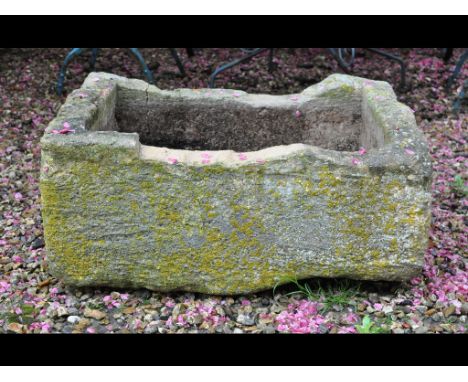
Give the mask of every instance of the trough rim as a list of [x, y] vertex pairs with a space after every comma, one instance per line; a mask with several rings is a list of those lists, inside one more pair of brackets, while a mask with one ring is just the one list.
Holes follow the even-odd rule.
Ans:
[[[356, 168], [366, 171], [391, 169], [402, 173], [421, 174], [427, 179], [431, 174], [430, 156], [426, 138], [417, 125], [414, 113], [409, 107], [399, 102], [392, 87], [386, 81], [378, 81], [342, 74], [334, 74], [296, 94], [280, 95], [252, 94], [243, 91], [230, 89], [188, 89], [162, 90], [139, 79], [131, 79], [104, 72], [92, 72], [87, 77], [81, 87], [70, 93], [54, 119], [48, 125], [41, 140], [41, 145], [43, 149], [53, 145], [82, 145], [99, 144], [134, 148], [139, 159], [168, 163], [168, 159], [174, 158], [178, 159], [172, 164], [192, 166], [220, 166], [225, 167], [260, 166], [268, 162], [284, 160], [296, 155], [310, 155], [332, 166]], [[146, 145], [140, 144], [139, 133], [129, 133], [96, 129], [94, 124], [103, 122], [99, 118], [110, 98], [114, 97], [114, 104], [119, 89], [133, 90], [156, 94], [164, 98], [177, 98], [188, 99], [198, 97], [205, 92], [210, 92], [212, 101], [228, 101], [244, 103], [273, 98], [299, 106], [304, 103], [322, 97], [331, 97], [334, 92], [343, 90], [362, 97], [360, 102], [366, 102], [372, 112], [379, 116], [384, 135], [384, 143], [381, 147], [368, 149], [364, 156], [357, 151], [338, 151], [303, 143], [273, 146], [254, 151], [238, 152], [231, 150], [188, 150]], [[53, 132], [62, 129], [66, 121], [74, 132], [67, 134], [57, 134]], [[211, 159], [209, 163], [202, 163], [201, 153], [208, 153]]]

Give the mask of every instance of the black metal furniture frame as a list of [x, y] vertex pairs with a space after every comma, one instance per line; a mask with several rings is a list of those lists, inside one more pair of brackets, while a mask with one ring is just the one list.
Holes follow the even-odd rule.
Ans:
[[212, 88], [214, 87], [216, 78], [218, 74], [228, 69], [241, 63], [249, 60], [255, 56], [269, 49], [268, 63], [270, 72], [274, 70], [273, 59], [274, 52], [274, 48], [240, 48], [246, 55], [235, 60], [221, 65], [216, 68], [214, 72], [210, 75], [209, 82], [209, 87]]
[[[274, 48], [240, 48], [246, 55], [240, 58], [218, 66], [211, 75], [209, 81], [209, 87], [214, 88], [216, 78], [218, 74], [243, 62], [247, 61], [253, 57], [267, 50], [270, 51], [268, 62], [270, 73], [274, 68], [273, 62]], [[328, 51], [337, 62], [340, 67], [347, 73], [349, 73], [351, 67], [354, 62], [356, 49], [354, 48], [327, 48]], [[399, 85], [400, 89], [404, 89], [406, 85], [406, 64], [403, 59], [397, 56], [376, 48], [363, 48], [366, 50], [384, 57], [390, 60], [395, 61], [400, 65], [400, 83]], [[312, 67], [308, 64], [302, 64], [301, 67]]]

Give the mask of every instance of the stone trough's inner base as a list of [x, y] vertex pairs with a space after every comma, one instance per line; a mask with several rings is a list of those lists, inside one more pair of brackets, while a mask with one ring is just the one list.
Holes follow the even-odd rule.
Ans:
[[406, 280], [421, 272], [430, 216], [430, 185], [431, 169], [427, 146], [409, 108], [397, 102], [389, 84], [342, 75], [334, 75], [298, 94], [282, 96], [252, 95], [239, 91], [214, 89], [164, 91], [143, 82], [102, 73], [92, 73], [80, 89], [71, 94], [42, 139], [41, 187], [45, 236], [51, 273], [73, 286], [143, 287], [160, 291], [180, 290], [216, 294], [237, 294], [269, 289], [284, 278], [335, 277], [372, 280]]
[[[146, 103], [135, 103], [126, 99], [119, 102], [115, 114], [117, 125], [115, 129], [122, 132], [135, 132], [139, 134], [141, 144], [175, 149], [198, 150], [232, 150], [240, 152], [253, 151], [275, 146], [302, 143], [339, 151], [356, 151], [363, 146], [367, 146], [371, 143], [376, 144], [374, 125], [362, 123], [360, 99], [353, 100], [344, 105], [329, 100], [299, 104], [283, 98], [280, 103], [277, 96], [257, 95], [255, 102], [236, 102], [236, 98], [214, 103], [210, 95], [216, 91], [201, 91], [202, 97], [181, 101], [162, 98], [150, 103], [150, 109]], [[374, 139], [373, 143], [368, 141], [370, 134]]]

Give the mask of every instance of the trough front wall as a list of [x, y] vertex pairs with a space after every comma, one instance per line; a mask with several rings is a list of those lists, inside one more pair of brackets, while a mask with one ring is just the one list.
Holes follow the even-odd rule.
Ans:
[[173, 165], [155, 161], [144, 161], [139, 158], [139, 145], [128, 148], [109, 145], [54, 145], [44, 146], [41, 182], [45, 236], [51, 272], [73, 286], [144, 287], [158, 291], [181, 290], [220, 294], [246, 293], [271, 288], [284, 277], [346, 277], [358, 279], [389, 280], [408, 279], [421, 271], [429, 221], [429, 193], [418, 183], [412, 184], [407, 175], [390, 173], [372, 174], [365, 168], [334, 167], [306, 152], [296, 154], [282, 160], [236, 167]]

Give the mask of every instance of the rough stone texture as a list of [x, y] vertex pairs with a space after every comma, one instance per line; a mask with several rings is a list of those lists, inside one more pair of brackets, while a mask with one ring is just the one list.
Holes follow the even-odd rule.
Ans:
[[[69, 284], [78, 286], [143, 287], [159, 291], [182, 290], [218, 294], [239, 294], [270, 288], [286, 277], [342, 277], [377, 280], [404, 280], [421, 273], [429, 223], [431, 165], [425, 139], [417, 127], [411, 110], [397, 101], [389, 84], [343, 75], [334, 75], [294, 96], [251, 95], [230, 90], [188, 90], [164, 91], [143, 82], [102, 73], [91, 73], [81, 88], [71, 94], [42, 139], [41, 187], [45, 238], [51, 272]], [[52, 134], [53, 129], [60, 129], [68, 121], [76, 133]], [[356, 152], [361, 145], [367, 148], [365, 156]], [[143, 142], [167, 147], [153, 147], [140, 144], [139, 136]], [[191, 148], [222, 151], [196, 151], [183, 148]]]

